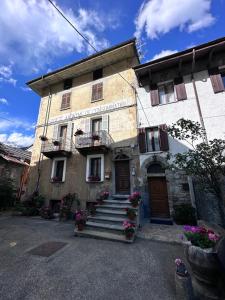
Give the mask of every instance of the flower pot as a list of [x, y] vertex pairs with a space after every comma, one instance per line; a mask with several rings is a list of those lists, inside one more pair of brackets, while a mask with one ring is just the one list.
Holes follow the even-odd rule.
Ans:
[[220, 271], [219, 264], [216, 253], [211, 249], [203, 249], [199, 247], [194, 246], [190, 243], [186, 243], [185, 248], [185, 252], [186, 258], [192, 270], [193, 276], [193, 285], [196, 296], [200, 299], [219, 299], [218, 290], [217, 284], [220, 276]]
[[134, 221], [136, 217], [136, 215], [128, 215], [129, 220], [130, 220]]
[[84, 228], [84, 224], [79, 224], [77, 225], [78, 231], [82, 231]]
[[131, 240], [133, 236], [134, 233], [133, 232], [129, 232], [125, 234], [127, 240]]

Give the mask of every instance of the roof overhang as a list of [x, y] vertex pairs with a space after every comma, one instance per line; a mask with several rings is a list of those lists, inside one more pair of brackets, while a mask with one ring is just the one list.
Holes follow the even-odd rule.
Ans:
[[53, 85], [59, 82], [69, 78], [74, 78], [86, 73], [90, 72], [98, 68], [104, 67], [122, 60], [133, 57], [136, 57], [139, 63], [138, 53], [136, 47], [135, 39], [132, 39], [125, 42], [97, 53], [86, 58], [76, 62], [42, 76], [28, 82], [27, 81], [27, 85], [33, 90], [41, 96], [42, 89], [51, 85]]
[[225, 37], [222, 38], [218, 39], [205, 44], [190, 48], [186, 50], [167, 56], [149, 62], [141, 65], [139, 65], [133, 68], [139, 81], [143, 78], [151, 75], [151, 74], [162, 70], [176, 67], [178, 70], [182, 68], [182, 65], [193, 62], [193, 54], [195, 61], [203, 58], [207, 58], [207, 62], [209, 66], [213, 58], [213, 56], [216, 52], [225, 51]]

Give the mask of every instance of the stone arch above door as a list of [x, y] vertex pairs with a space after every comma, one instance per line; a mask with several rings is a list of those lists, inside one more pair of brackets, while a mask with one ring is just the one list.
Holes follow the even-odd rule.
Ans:
[[154, 163], [150, 163], [147, 167], [147, 174], [153, 174], [151, 173], [157, 174], [161, 174], [165, 173], [165, 169], [161, 164], [157, 162], [152, 162]]

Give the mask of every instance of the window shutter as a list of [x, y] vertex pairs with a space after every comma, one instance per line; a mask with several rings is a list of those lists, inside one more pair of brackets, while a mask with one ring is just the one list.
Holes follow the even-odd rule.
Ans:
[[54, 125], [53, 132], [53, 140], [57, 140], [58, 139], [59, 131], [58, 133], [59, 125]]
[[103, 83], [101, 82], [102, 83], [94, 84], [92, 87], [92, 101], [95, 101], [103, 99]]
[[224, 91], [224, 86], [223, 81], [221, 75], [218, 70], [219, 69], [212, 69], [210, 70], [209, 71], [210, 77], [212, 85], [214, 92], [214, 93], [218, 93]]
[[90, 119], [89, 118], [85, 120], [85, 133], [89, 133], [91, 131], [90, 126]]
[[146, 139], [145, 128], [140, 128], [139, 131], [138, 137], [139, 149], [140, 153], [145, 153], [146, 151]]
[[156, 84], [152, 85], [150, 87], [150, 97], [152, 106], [160, 105], [159, 104], [159, 99], [158, 88]]
[[168, 135], [167, 131], [166, 126], [165, 124], [161, 125], [159, 127], [160, 146], [160, 150], [163, 151], [168, 151], [169, 149]]
[[65, 93], [67, 94], [63, 94], [62, 99], [61, 105], [61, 109], [66, 109], [70, 107], [70, 101], [71, 93]]
[[109, 116], [110, 115], [106, 114], [102, 116], [102, 130], [103, 130], [107, 132], [108, 132], [109, 128], [108, 129], [109, 125]]
[[176, 78], [174, 81], [175, 87], [177, 98], [178, 101], [182, 100], [186, 100], [187, 98], [186, 90], [185, 85], [183, 81], [183, 79], [181, 76], [180, 78]]
[[70, 150], [71, 148], [72, 141], [73, 127], [73, 123], [71, 122], [69, 122], [67, 126], [67, 130], [66, 141], [66, 146], [67, 150]]

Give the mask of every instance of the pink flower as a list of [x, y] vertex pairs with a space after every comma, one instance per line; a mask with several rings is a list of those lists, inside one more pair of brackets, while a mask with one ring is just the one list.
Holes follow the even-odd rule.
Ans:
[[219, 238], [216, 234], [210, 233], [208, 235], [209, 240], [214, 241], [215, 242], [219, 240]]
[[180, 258], [176, 258], [178, 259], [175, 259], [175, 264], [178, 266], [182, 264], [182, 260]]

